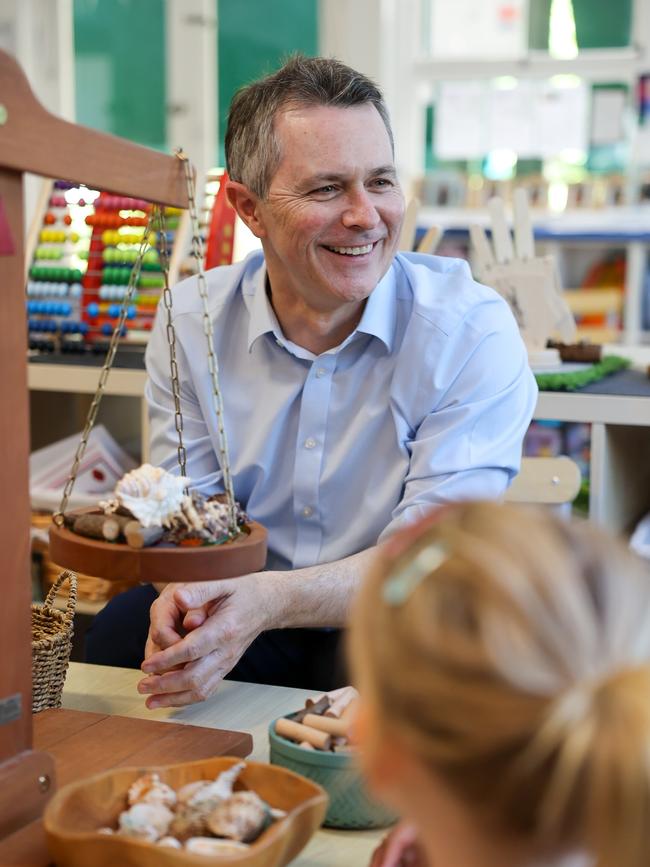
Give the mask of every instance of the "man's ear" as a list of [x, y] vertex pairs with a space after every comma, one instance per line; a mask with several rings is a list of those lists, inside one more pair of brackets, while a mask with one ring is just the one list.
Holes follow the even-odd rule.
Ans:
[[228, 180], [226, 184], [226, 195], [229, 202], [241, 219], [254, 235], [259, 238], [265, 237], [266, 233], [260, 218], [258, 205], [260, 200], [257, 195], [250, 190], [246, 185], [236, 181]]

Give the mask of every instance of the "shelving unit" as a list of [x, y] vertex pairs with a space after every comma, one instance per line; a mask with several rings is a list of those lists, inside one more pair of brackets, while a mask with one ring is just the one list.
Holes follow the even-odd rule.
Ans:
[[[619, 337], [623, 343], [631, 345], [641, 342], [650, 335], [642, 329], [643, 290], [650, 244], [650, 205], [631, 207], [614, 207], [597, 210], [577, 210], [555, 215], [544, 212], [532, 212], [532, 220], [535, 237], [539, 250], [556, 256], [562, 269], [562, 260], [568, 248], [589, 246], [607, 249], [625, 249], [627, 262], [623, 309], [623, 328]], [[423, 232], [434, 224], [440, 226], [448, 237], [468, 238], [468, 228], [471, 223], [488, 226], [489, 220], [486, 210], [424, 207], [420, 211], [418, 229]]]

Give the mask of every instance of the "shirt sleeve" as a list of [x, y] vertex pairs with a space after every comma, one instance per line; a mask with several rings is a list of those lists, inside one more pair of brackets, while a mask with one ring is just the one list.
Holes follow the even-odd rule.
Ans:
[[[444, 367], [455, 372], [439, 400], [434, 399], [435, 408], [425, 416], [407, 447], [411, 455], [402, 498], [394, 510], [389, 524], [378, 538], [381, 542], [405, 525], [415, 521], [437, 505], [468, 499], [494, 499], [502, 495], [520, 468], [523, 438], [535, 408], [537, 388], [517, 326], [504, 302], [496, 300], [479, 305], [471, 312], [450, 341]], [[424, 374], [431, 377], [431, 393], [435, 395], [434, 370]]]
[[[148, 405], [149, 421], [150, 462], [171, 472], [180, 473], [178, 458], [179, 441], [171, 380], [169, 348], [166, 329], [166, 319], [159, 307], [146, 352], [147, 381], [145, 388], [145, 396]], [[176, 337], [176, 356], [179, 378], [183, 444], [186, 452], [186, 475], [192, 479], [192, 488], [208, 495], [222, 492], [221, 471], [201, 404], [196, 395], [190, 372], [190, 368], [177, 328]]]

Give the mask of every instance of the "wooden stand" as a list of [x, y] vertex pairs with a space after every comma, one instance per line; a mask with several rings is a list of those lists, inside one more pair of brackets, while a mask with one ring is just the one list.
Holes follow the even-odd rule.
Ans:
[[[29, 439], [23, 233], [23, 171], [84, 184], [94, 188], [183, 208], [188, 205], [183, 166], [179, 160], [113, 137], [63, 121], [49, 114], [36, 100], [21, 69], [10, 55], [0, 51], [0, 323], [2, 334], [0, 345], [0, 441], [4, 449], [0, 464], [0, 489], [3, 494], [0, 510], [0, 551], [3, 559], [0, 614], [0, 837], [16, 830], [38, 815], [55, 787], [53, 758], [41, 749], [38, 737], [34, 748], [31, 703], [31, 651], [28, 463]], [[73, 726], [74, 712], [51, 711], [65, 730]], [[91, 727], [86, 735], [100, 754], [99, 725]], [[41, 745], [56, 754], [56, 745], [45, 738]], [[36, 732], [47, 723], [48, 716], [36, 719]], [[2, 857], [2, 864], [27, 862]], [[195, 740], [197, 747], [206, 734], [202, 732]], [[78, 772], [88, 772], [89, 767], [78, 766]], [[26, 830], [22, 836], [27, 841], [32, 836]]]

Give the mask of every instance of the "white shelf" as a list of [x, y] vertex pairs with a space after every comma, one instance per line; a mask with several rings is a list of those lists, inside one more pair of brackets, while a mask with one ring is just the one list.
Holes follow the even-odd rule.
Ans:
[[435, 82], [439, 81], [483, 79], [500, 76], [511, 76], [519, 78], [546, 78], [561, 74], [577, 75], [594, 82], [628, 81], [633, 82], [638, 74], [645, 70], [645, 57], [637, 47], [583, 50], [575, 58], [565, 59], [551, 57], [548, 52], [531, 50], [526, 57], [515, 60], [490, 59], [480, 60], [437, 60], [423, 56], [416, 60], [414, 67], [418, 77]]

